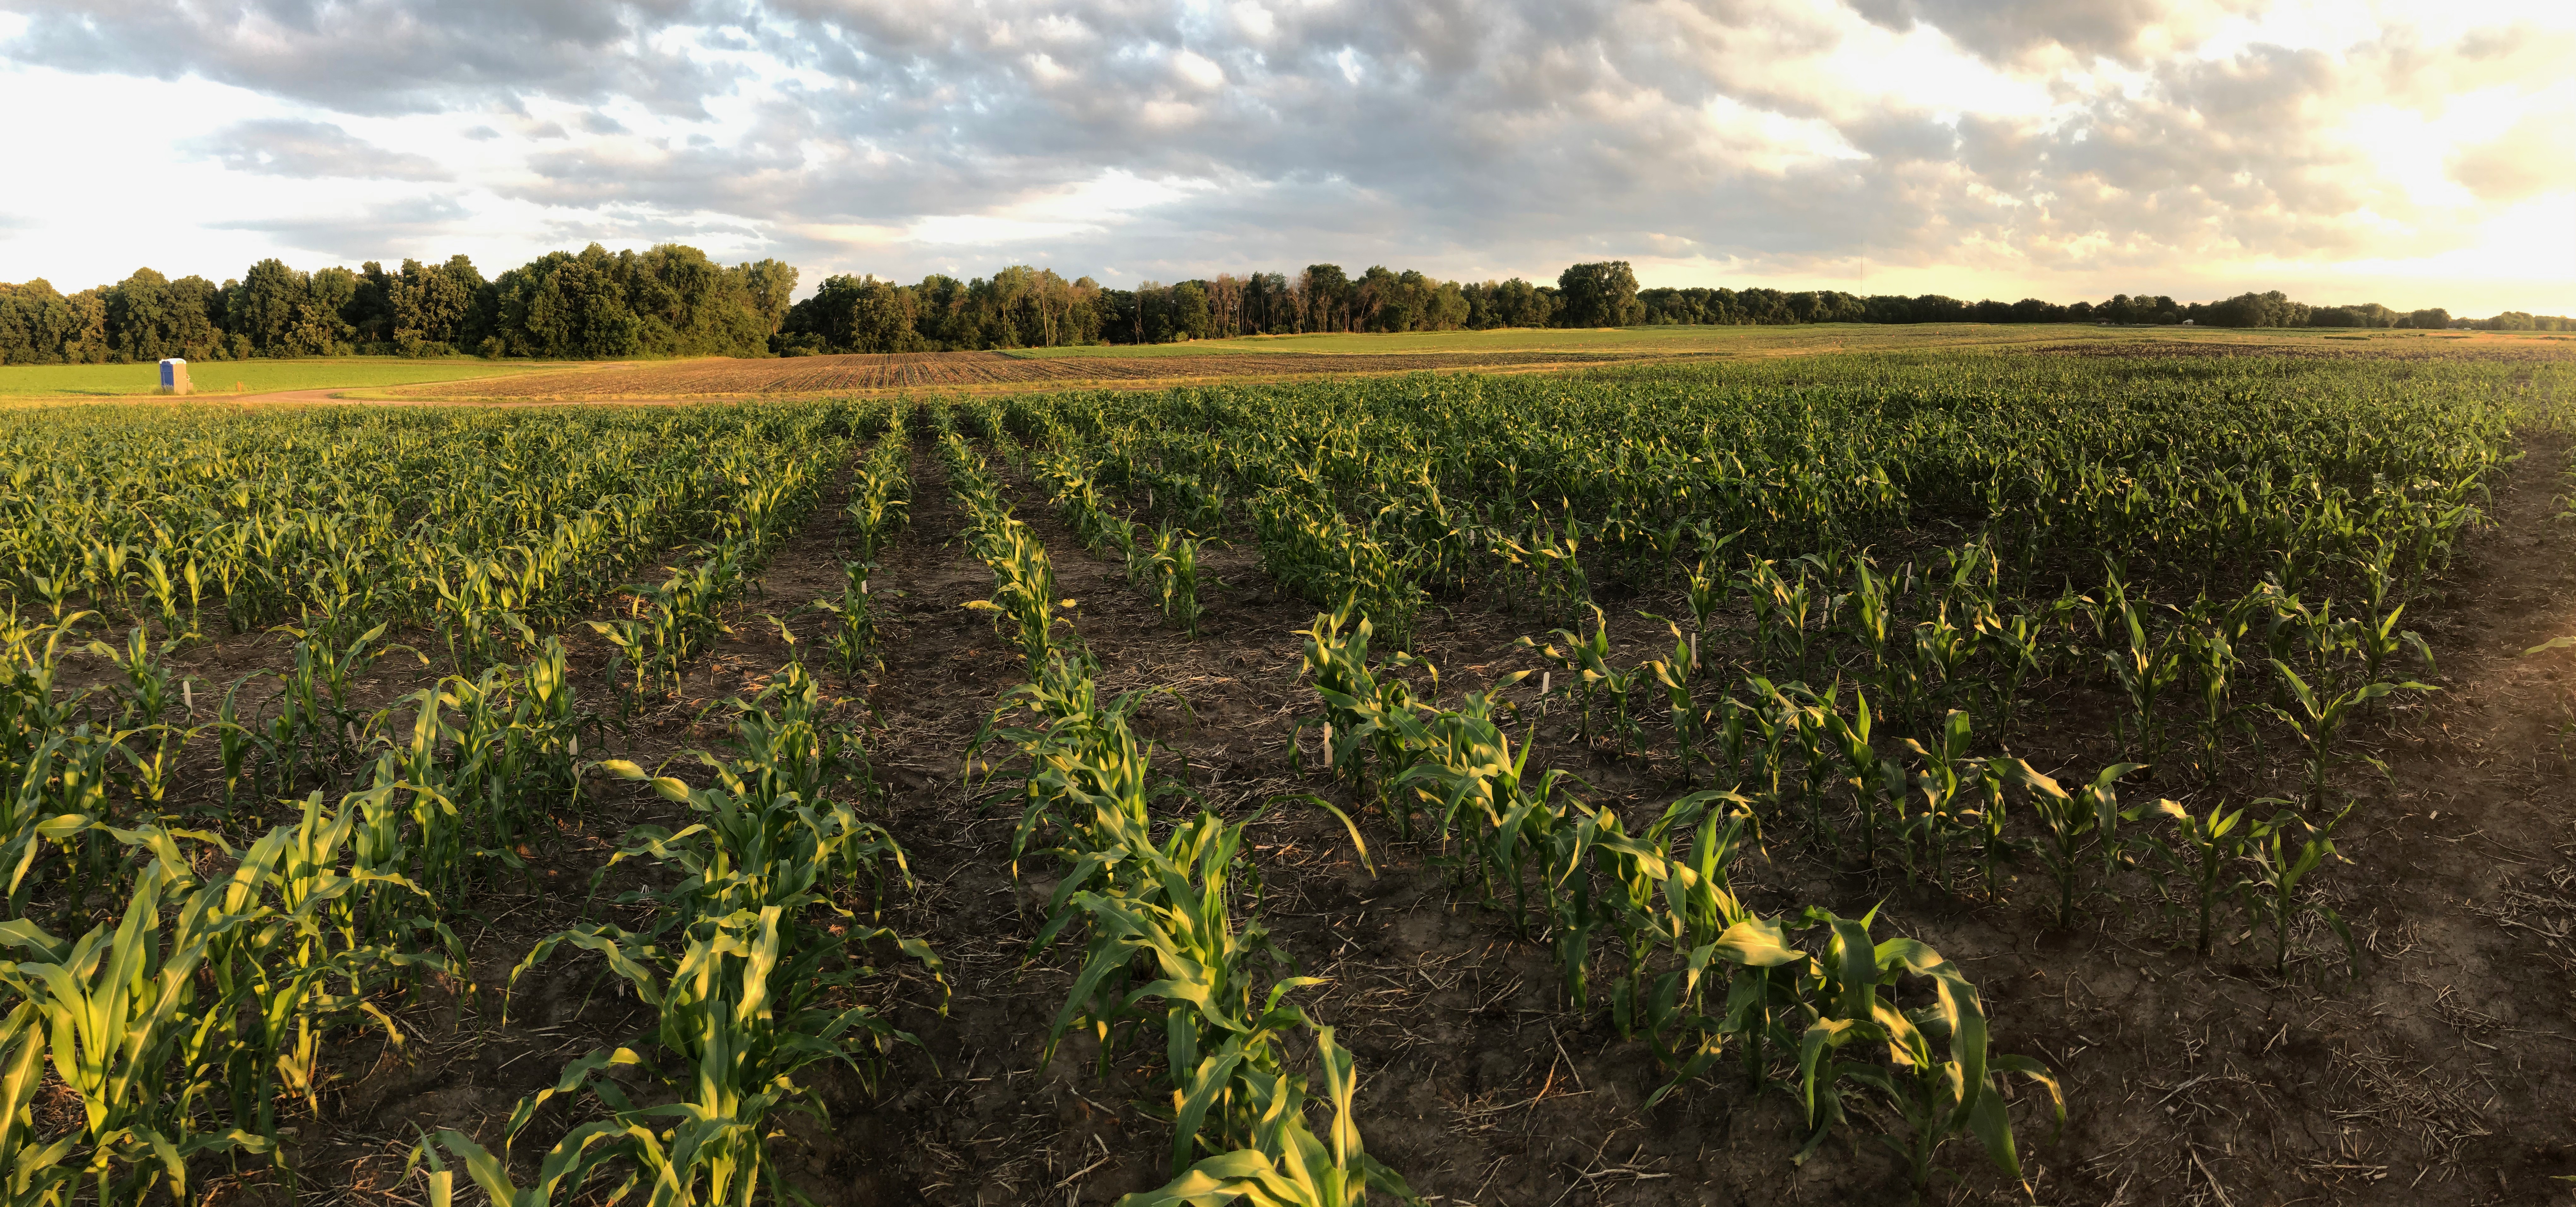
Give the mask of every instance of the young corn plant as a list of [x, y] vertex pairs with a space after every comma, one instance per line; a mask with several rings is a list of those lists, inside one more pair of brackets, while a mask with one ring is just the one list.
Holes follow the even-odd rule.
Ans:
[[1156, 536], [1149, 562], [1160, 607], [1165, 620], [1195, 638], [1198, 634], [1198, 621], [1205, 613], [1205, 606], [1200, 602], [1197, 557], [1200, 542], [1167, 524]]
[[[614, 861], [651, 858], [677, 877], [666, 891], [629, 893], [623, 900], [652, 905], [655, 916], [643, 932], [590, 923], [544, 938], [512, 973], [512, 985], [565, 946], [596, 953], [658, 1018], [655, 1036], [664, 1064], [627, 1048], [596, 1052], [568, 1067], [555, 1086], [521, 1102], [504, 1131], [514, 1140], [548, 1098], [587, 1091], [608, 1109], [609, 1118], [576, 1126], [547, 1153], [538, 1187], [518, 1188], [507, 1175], [507, 1149], [498, 1161], [457, 1133], [441, 1131], [434, 1142], [461, 1160], [496, 1202], [523, 1203], [578, 1193], [613, 1162], [627, 1167], [616, 1195], [644, 1184], [660, 1202], [750, 1204], [768, 1180], [772, 1201], [799, 1196], [780, 1182], [771, 1148], [777, 1116], [796, 1112], [823, 1118], [825, 1108], [796, 1077], [815, 1063], [840, 1061], [870, 1087], [896, 1045], [921, 1045], [875, 1006], [850, 1002], [852, 989], [876, 970], [852, 964], [850, 953], [886, 939], [923, 965], [945, 996], [945, 971], [927, 946], [882, 927], [861, 926], [837, 900], [861, 873], [903, 869], [902, 851], [883, 830], [861, 820], [830, 791], [852, 779], [854, 753], [818, 728], [819, 689], [792, 663], [760, 700], [738, 704], [732, 756], [698, 755], [715, 774], [713, 786], [699, 789], [619, 760], [600, 764], [612, 776], [645, 781], [663, 798], [688, 806], [701, 820], [674, 833], [640, 826]], [[638, 1107], [605, 1071], [633, 1067], [655, 1078], [674, 1104]], [[436, 1160], [426, 1140], [415, 1158]]]
[[[1529, 910], [1525, 873], [1554, 849], [1554, 834], [1579, 805], [1562, 788], [1572, 777], [1560, 768], [1531, 777], [1526, 767], [1533, 746], [1525, 741], [1517, 750], [1496, 722], [1495, 692], [1470, 692], [1458, 707], [1425, 718], [1421, 755], [1394, 782], [1397, 793], [1419, 790], [1434, 807], [1436, 836], [1444, 851], [1439, 860], [1457, 871], [1461, 882], [1470, 875], [1481, 880], [1481, 901], [1495, 908], [1504, 890], [1513, 896], [1510, 914], [1516, 935], [1526, 935]], [[1446, 853], [1453, 835], [1464, 849], [1456, 856]]]
[[2199, 745], [2197, 756], [2203, 782], [2214, 784], [2224, 769], [2226, 732], [2239, 724], [2242, 708], [2233, 702], [2234, 673], [2242, 663], [2235, 644], [2244, 637], [2244, 625], [2234, 622], [2230, 613], [2187, 622], [2177, 632], [2183, 678], [2197, 699], [2194, 723]]
[[[233, 1152], [260, 1156], [274, 1151], [274, 1141], [220, 1119], [222, 1044], [237, 1026], [238, 1003], [200, 989], [196, 982], [224, 919], [211, 913], [212, 897], [189, 893], [175, 925], [162, 917], [164, 894], [182, 895], [190, 885], [184, 863], [154, 859], [143, 866], [121, 920], [67, 943], [23, 921], [0, 933], [14, 959], [0, 963], [0, 982], [15, 1003], [0, 1019], [0, 1046], [9, 1093], [1, 1099], [0, 1146], [14, 1158], [6, 1175], [16, 1203], [62, 1203], [84, 1179], [97, 1203], [141, 1203], [157, 1189], [179, 1204], [189, 1203], [189, 1163], [202, 1155]], [[76, 1131], [40, 1146], [30, 1103], [43, 1078], [38, 1062], [48, 1055], [53, 1074], [82, 1107]]]
[[1695, 701], [1692, 690], [1695, 667], [1696, 639], [1683, 634], [1677, 623], [1666, 621], [1676, 643], [1669, 658], [1649, 661], [1639, 668], [1665, 690], [1669, 717], [1675, 733], [1676, 751], [1686, 788], [1692, 785], [1692, 769], [1707, 727], [1706, 713]]
[[2214, 804], [2207, 813], [2195, 815], [2174, 801], [2161, 800], [2155, 808], [2174, 822], [2176, 835], [2172, 841], [2149, 836], [2157, 868], [2185, 886], [2190, 895], [2187, 903], [2193, 912], [2195, 952], [2205, 959], [2211, 954], [2215, 920], [2220, 905], [2243, 899], [2253, 882], [2237, 877], [2237, 868], [2246, 851], [2251, 830], [2240, 830], [2244, 809], [2230, 810]]
[[1228, 1073], [1235, 1078], [1252, 1125], [1238, 1147], [1204, 1158], [1157, 1190], [1122, 1196], [1116, 1207], [1191, 1207], [1236, 1202], [1252, 1207], [1366, 1207], [1370, 1191], [1380, 1191], [1408, 1204], [1420, 1201], [1402, 1176], [1367, 1154], [1353, 1115], [1357, 1080], [1352, 1056], [1335, 1042], [1333, 1028], [1317, 1026], [1315, 1062], [1325, 1081], [1325, 1100], [1334, 1112], [1324, 1136], [1316, 1136], [1306, 1119], [1306, 1079], [1271, 1068], [1254, 1068], [1239, 1062]]
[[2166, 731], [2159, 705], [2163, 695], [2182, 676], [2184, 652], [2173, 628], [2151, 638], [2143, 607], [2132, 601], [2122, 576], [2115, 569], [2108, 579], [2102, 611], [2106, 625], [2123, 644], [2105, 654], [2107, 664], [2129, 702], [2127, 713], [2115, 713], [2115, 737], [2136, 759], [2140, 767], [2150, 767], [2162, 759]]
[[[1392, 821], [1399, 840], [1411, 840], [1414, 810], [1413, 793], [1398, 787], [1425, 738], [1409, 684], [1392, 671], [1424, 664], [1400, 652], [1373, 669], [1367, 660], [1375, 626], [1363, 615], [1352, 627], [1349, 608], [1319, 615], [1304, 636], [1304, 673], [1325, 705], [1321, 734], [1326, 769], [1347, 779], [1354, 810], [1373, 800]], [[1377, 765], [1376, 792], [1370, 794], [1369, 763]]]
[[2115, 783], [2139, 766], [2125, 763], [2105, 767], [2091, 783], [2069, 793], [2054, 779], [2032, 769], [2020, 759], [2000, 760], [2005, 776], [2025, 790], [2033, 812], [2044, 829], [2037, 845], [2041, 859], [2059, 889], [2056, 924], [2062, 928], [2072, 926], [2087, 852], [2097, 848], [2116, 858], [2119, 849], [2116, 842], [2119, 819]]
[[1597, 606], [1592, 607], [1595, 623], [1589, 637], [1559, 628], [1550, 635], [1558, 640], [1542, 647], [1525, 636], [1516, 643], [1522, 648], [1534, 648], [1569, 677], [1565, 693], [1577, 700], [1580, 732], [1588, 740], [1596, 736], [1594, 713], [1601, 710], [1606, 732], [1622, 752], [1634, 749], [1638, 735], [1631, 701], [1645, 672], [1643, 667], [1620, 671], [1608, 662], [1611, 651], [1605, 616]]
[[[1846, 1115], [1844, 1083], [1876, 1092], [1902, 1123], [1902, 1132], [1883, 1133], [1881, 1139], [1907, 1162], [1918, 1199], [1932, 1189], [1939, 1150], [1951, 1139], [1973, 1135], [1999, 1170], [2021, 1181], [2020, 1155], [2003, 1086], [2006, 1074], [2023, 1077], [2046, 1091], [2061, 1127], [2066, 1117], [2062, 1092], [2054, 1076], [2034, 1058], [1991, 1052], [1985, 1012], [1977, 990], [1954, 965], [1920, 941], [1900, 938], [1874, 944], [1869, 937], [1871, 918], [1845, 919], [1811, 908], [1807, 920], [1827, 927], [1825, 950], [1812, 960], [1817, 1016], [1800, 1041], [1801, 1097], [1813, 1132], [1797, 1159], [1801, 1164]], [[1928, 981], [1934, 997], [1928, 1006], [1908, 1010], [1899, 1004], [1896, 993], [1908, 976]], [[1885, 1049], [1887, 1065], [1847, 1059], [1842, 1052], [1855, 1046]]]
[[2351, 976], [2359, 974], [2359, 948], [2342, 916], [2314, 896], [2306, 882], [2329, 857], [2340, 859], [2331, 835], [2355, 807], [2350, 803], [2320, 826], [2309, 822], [2295, 810], [2285, 810], [2251, 828], [2244, 845], [2252, 870], [2244, 885], [2255, 916], [2273, 931], [2276, 976], [2285, 976], [2292, 945], [2292, 929], [2299, 919], [2312, 915], [2324, 921], [2346, 946]]
[[835, 617], [834, 626], [827, 640], [833, 667], [846, 679], [854, 681], [864, 672], [883, 668], [879, 649], [880, 641], [870, 588], [873, 564], [855, 561], [844, 564], [844, 586], [839, 600], [817, 599], [812, 606]]
[[[2365, 705], [2399, 691], [2433, 692], [2440, 688], [2417, 681], [2368, 681], [2347, 690], [2336, 690], [2336, 685], [2322, 679], [2314, 686], [2277, 658], [2272, 664], [2289, 707], [2269, 706], [2271, 713], [2289, 728], [2301, 745], [2307, 784], [2306, 805], [2314, 815], [2324, 814], [2332, 769], [2350, 759], [2336, 748], [2342, 729]], [[2379, 760], [2364, 755], [2362, 760], [2377, 768], [2385, 768]]]
[[[825, 1107], [796, 1076], [817, 1063], [838, 1060], [861, 1072], [857, 1032], [873, 1012], [831, 1000], [840, 979], [816, 976], [822, 955], [790, 940], [786, 905], [704, 919], [667, 948], [605, 926], [584, 926], [544, 939], [512, 975], [513, 982], [565, 945], [594, 951], [656, 1017], [655, 1038], [664, 1066], [628, 1047], [595, 1052], [567, 1067], [556, 1085], [520, 1102], [503, 1130], [513, 1143], [549, 1098], [586, 1092], [607, 1108], [608, 1118], [577, 1125], [543, 1155], [537, 1186], [522, 1189], [508, 1176], [509, 1145], [497, 1159], [460, 1133], [442, 1129], [433, 1142], [461, 1161], [495, 1203], [526, 1204], [577, 1196], [614, 1163], [626, 1167], [610, 1198], [648, 1187], [652, 1202], [748, 1205], [769, 1181], [772, 1202], [788, 1197], [771, 1150], [779, 1116], [800, 1113], [824, 1119]], [[676, 1101], [639, 1107], [607, 1070], [638, 1068]], [[414, 1159], [434, 1160], [426, 1139]], [[880, 1034], [915, 1043], [910, 1035], [889, 1029]]]
[[1915, 738], [1904, 739], [1904, 746], [1919, 765], [1910, 782], [1923, 803], [1908, 828], [1908, 838], [1920, 847], [1934, 883], [1945, 892], [1956, 892], [1951, 872], [1953, 849], [1988, 833], [1980, 788], [1987, 775], [1987, 763], [1969, 756], [1973, 725], [1967, 712], [1953, 709], [1946, 714], [1939, 735], [1928, 744]]

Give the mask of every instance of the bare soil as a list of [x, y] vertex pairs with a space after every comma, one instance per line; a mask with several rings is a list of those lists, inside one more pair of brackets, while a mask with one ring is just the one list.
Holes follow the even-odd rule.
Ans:
[[[2323, 882], [2366, 948], [2358, 979], [2320, 930], [2279, 980], [2258, 938], [2194, 956], [2131, 879], [2070, 932], [2051, 928], [2046, 882], [2027, 875], [1998, 901], [1954, 899], [1781, 844], [1738, 867], [1753, 905], [1770, 913], [1815, 903], [1854, 916], [1884, 901], [1880, 933], [1919, 936], [1967, 968], [1987, 999], [1999, 1049], [2038, 1056], [2064, 1076], [2073, 1119], [2055, 1135], [2029, 1101], [2017, 1113], [2039, 1202], [2104, 1204], [2563, 1203], [2576, 1162], [2576, 810], [2562, 734], [2576, 713], [2576, 650], [2525, 658], [2522, 649], [2576, 630], [2576, 539], [2552, 520], [2569, 442], [2535, 433], [2439, 598], [2409, 613], [2443, 654], [2441, 693], [2366, 723], [2361, 739], [2387, 771], [2356, 764], [2339, 785], [2363, 801]], [[1641, 1111], [1662, 1075], [1644, 1048], [1563, 1003], [1548, 952], [1449, 887], [1421, 847], [1395, 843], [1370, 819], [1377, 876], [1362, 871], [1335, 823], [1283, 805], [1254, 824], [1265, 920], [1305, 970], [1330, 980], [1307, 1004], [1358, 1056], [1361, 1129], [1373, 1151], [1440, 1203], [1527, 1206], [1906, 1202], [1903, 1169], [1861, 1124], [1798, 1167], [1799, 1108], [1723, 1075]], [[957, 988], [946, 1014], [917, 973], [887, 979], [888, 1003], [925, 1044], [873, 1087], [837, 1068], [815, 1078], [829, 1120], [795, 1123], [787, 1157], [797, 1188], [825, 1205], [1101, 1203], [1160, 1182], [1170, 1132], [1147, 1112], [1165, 1096], [1145, 1059], [1121, 1060], [1103, 1080], [1080, 1040], [1043, 1064], [1038, 1051], [1070, 976], [1070, 950], [1026, 960], [1050, 883], [1037, 867], [1013, 882], [1008, 811], [980, 807], [960, 761], [998, 696], [1024, 679], [1020, 657], [962, 604], [990, 593], [990, 575], [950, 541], [960, 525], [935, 458], [922, 455], [915, 525], [880, 571], [886, 669], [843, 690], [842, 717], [867, 727], [886, 823], [906, 847], [920, 888], [892, 902], [889, 922], [937, 947]], [[1145, 712], [1166, 764], [1217, 811], [1243, 817], [1283, 792], [1338, 792], [1294, 749], [1294, 727], [1316, 711], [1297, 653], [1314, 608], [1277, 592], [1249, 547], [1210, 550], [1201, 573], [1223, 581], [1198, 639], [1171, 632], [1113, 566], [1089, 558], [1022, 482], [1019, 512], [1040, 529], [1109, 690], [1168, 686], [1180, 699]], [[418, 1202], [403, 1159], [422, 1127], [460, 1127], [494, 1144], [513, 1104], [594, 1048], [649, 1041], [644, 1012], [582, 961], [561, 958], [520, 983], [507, 1012], [432, 998], [401, 1012], [413, 1039], [400, 1050], [363, 1035], [342, 1050], [319, 1117], [294, 1119], [305, 1201]], [[755, 691], [790, 652], [765, 620], [838, 589], [835, 507], [827, 502], [676, 699], [638, 715], [608, 746], [650, 766], [721, 738], [710, 703]], [[627, 785], [607, 785], [523, 880], [503, 879], [464, 905], [476, 978], [495, 991], [536, 938], [608, 908], [590, 880], [628, 825], [673, 820], [670, 806]], [[1545, 627], [1469, 599], [1425, 613], [1415, 651], [1441, 667], [1444, 698], [1534, 664], [1511, 640]], [[2044, 683], [2013, 749], [2047, 772], [2085, 775], [2111, 759], [2107, 699], [2081, 683]], [[1545, 722], [1538, 757], [1584, 777], [1584, 798], [1637, 817], [1683, 791], [1667, 737], [1657, 757], [1617, 757]], [[1612, 605], [1622, 666], [1661, 653], [1671, 600], [1642, 596]], [[1964, 1142], [1947, 1151], [1944, 1202], [2027, 1201]], [[278, 660], [270, 640], [233, 637], [184, 656], [211, 683]], [[2225, 800], [2291, 792], [2296, 765], [2241, 751]], [[580, 629], [567, 633], [591, 708], [614, 712], [605, 650]], [[387, 703], [436, 674], [392, 658], [367, 687]], [[2218, 791], [2152, 780], [2129, 791], [2206, 809]], [[263, 1172], [227, 1183], [226, 1201], [279, 1201], [283, 1189]], [[541, 1151], [573, 1116], [550, 1107], [520, 1152]], [[812, 651], [825, 617], [790, 621]]]

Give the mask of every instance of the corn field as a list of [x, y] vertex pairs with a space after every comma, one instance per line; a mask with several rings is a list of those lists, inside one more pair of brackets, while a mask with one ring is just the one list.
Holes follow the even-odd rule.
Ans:
[[[2348, 993], [2385, 973], [2347, 866], [2383, 833], [2392, 735], [2444, 715], [2455, 594], [2557, 364], [2183, 359], [2097, 363], [1982, 352], [1506, 377], [1420, 375], [1250, 386], [651, 409], [69, 408], [0, 414], [0, 1156], [10, 1204], [264, 1202], [358, 1186], [318, 1156], [353, 1087], [425, 1053], [578, 1018], [576, 1037], [491, 1115], [413, 1120], [371, 1191], [413, 1202], [1513, 1203], [1671, 1178], [1606, 1147], [1621, 1129], [1740, 1117], [1779, 1121], [1748, 1154], [1874, 1202], [2067, 1197], [2088, 1102], [2024, 987], [1996, 979], [1991, 935], [2100, 936], [2281, 995]], [[1404, 1122], [1423, 1057], [1389, 1035], [1347, 957], [1374, 905], [1410, 893], [1447, 920], [1420, 959], [1517, 959], [1510, 1034], [1540, 1026], [1547, 1102], [1564, 1067], [1610, 1129], [1587, 1164], [1459, 1163]], [[845, 1119], [931, 1118], [956, 1095], [993, 1096], [992, 1060], [1126, 1129], [1041, 1176], [925, 1140], [884, 1168], [970, 1170], [838, 1192], [804, 1155]], [[541, 929], [503, 928], [499, 898], [540, 900]], [[952, 881], [996, 900], [968, 926]]]

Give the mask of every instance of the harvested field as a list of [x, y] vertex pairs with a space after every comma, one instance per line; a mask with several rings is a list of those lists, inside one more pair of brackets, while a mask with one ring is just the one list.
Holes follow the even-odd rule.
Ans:
[[1036, 359], [992, 351], [825, 356], [772, 360], [709, 359], [670, 364], [619, 367], [530, 381], [460, 382], [401, 391], [406, 398], [558, 398], [615, 399], [808, 395], [866, 390], [1172, 380], [1215, 377], [1284, 377], [1613, 363], [1640, 359], [1629, 353], [1538, 352], [1392, 354], [1223, 354], [1195, 357], [1096, 357]]

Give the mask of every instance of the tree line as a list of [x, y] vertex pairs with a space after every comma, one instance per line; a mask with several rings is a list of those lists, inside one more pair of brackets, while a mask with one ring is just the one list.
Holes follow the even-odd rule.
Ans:
[[2069, 304], [1746, 288], [1640, 288], [1628, 261], [1571, 264], [1551, 285], [1521, 279], [1461, 283], [1375, 265], [1354, 276], [1336, 264], [1312, 264], [1296, 274], [1257, 271], [1118, 289], [1022, 264], [967, 281], [935, 273], [910, 286], [869, 276], [829, 275], [806, 300], [792, 301], [799, 270], [774, 259], [724, 266], [679, 243], [611, 253], [595, 243], [579, 252], [553, 252], [487, 281], [467, 257], [299, 271], [269, 258], [219, 286], [197, 275], [172, 280], [146, 267], [118, 283], [63, 296], [44, 280], [0, 285], [0, 363], [66, 363], [368, 354], [607, 359], [708, 355], [749, 356], [999, 349], [1338, 332], [1430, 332], [1503, 328], [1972, 322], [2522, 330], [2576, 331], [2576, 320], [2510, 311], [2485, 320], [2455, 319], [2442, 308], [2400, 312], [2378, 304], [2308, 306], [2277, 291], [2189, 304], [2145, 293]]
[[611, 253], [595, 243], [579, 252], [553, 252], [489, 280], [462, 254], [433, 265], [407, 259], [390, 272], [377, 262], [303, 272], [271, 257], [219, 285], [194, 275], [173, 280], [147, 267], [116, 283], [64, 296], [43, 280], [0, 285], [0, 364], [136, 362], [174, 357], [207, 360], [363, 354], [429, 356], [461, 354], [569, 359], [771, 354], [797, 281], [797, 269], [772, 259], [723, 267], [695, 248], [674, 244]]

